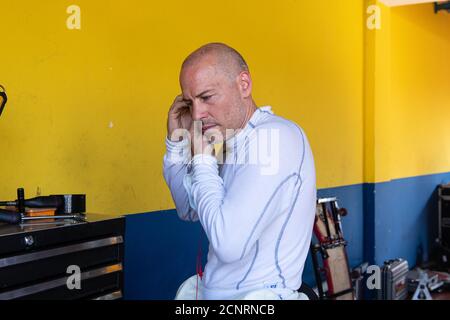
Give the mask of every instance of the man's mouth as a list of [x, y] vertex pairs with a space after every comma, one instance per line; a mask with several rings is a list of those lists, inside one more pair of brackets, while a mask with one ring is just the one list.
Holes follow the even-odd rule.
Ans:
[[210, 124], [208, 125], [202, 125], [202, 132], [203, 134], [208, 130], [218, 125], [214, 124]]

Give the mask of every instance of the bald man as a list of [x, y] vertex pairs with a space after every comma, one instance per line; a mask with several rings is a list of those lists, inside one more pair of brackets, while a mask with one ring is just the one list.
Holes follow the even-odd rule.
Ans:
[[302, 299], [297, 291], [302, 282], [302, 274], [310, 243], [315, 213], [316, 193], [314, 160], [308, 141], [302, 129], [293, 122], [275, 115], [270, 106], [257, 107], [252, 97], [252, 80], [247, 63], [236, 50], [222, 43], [210, 43], [196, 50], [187, 57], [182, 65], [180, 75], [181, 94], [176, 97], [168, 113], [166, 146], [167, 151], [164, 157], [164, 176], [172, 195], [179, 217], [184, 220], [200, 222], [209, 240], [208, 260], [202, 277], [192, 276], [181, 284], [175, 299]]

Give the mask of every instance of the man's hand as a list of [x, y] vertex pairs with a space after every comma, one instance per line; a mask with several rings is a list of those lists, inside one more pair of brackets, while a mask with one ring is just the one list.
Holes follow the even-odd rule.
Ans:
[[190, 109], [188, 105], [183, 101], [182, 95], [178, 95], [175, 99], [172, 105], [169, 110], [167, 124], [168, 138], [173, 141], [172, 136], [173, 132], [177, 129], [181, 129], [190, 130], [193, 122]]
[[178, 95], [175, 99], [169, 110], [167, 124], [168, 138], [173, 141], [179, 141], [180, 136], [179, 134], [173, 135], [174, 131], [178, 129], [186, 130], [190, 135], [192, 156], [201, 153], [214, 155], [214, 148], [208, 136], [203, 134], [202, 133], [202, 121], [193, 121], [190, 108], [183, 100], [182, 95]]
[[205, 154], [214, 155], [214, 146], [207, 132], [204, 134], [202, 134], [202, 121], [194, 121], [190, 129], [191, 145], [191, 152], [192, 156], [199, 154]]

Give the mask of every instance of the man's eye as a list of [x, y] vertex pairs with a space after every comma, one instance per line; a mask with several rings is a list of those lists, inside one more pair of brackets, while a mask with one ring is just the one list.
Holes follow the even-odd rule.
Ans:
[[210, 96], [203, 96], [202, 99], [204, 101], [206, 101], [210, 99], [212, 97]]

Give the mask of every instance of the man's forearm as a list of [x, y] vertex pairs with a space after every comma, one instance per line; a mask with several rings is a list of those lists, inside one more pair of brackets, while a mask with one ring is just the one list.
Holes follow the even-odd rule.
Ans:
[[166, 146], [167, 150], [163, 162], [163, 174], [166, 182], [171, 192], [179, 217], [184, 220], [189, 220], [193, 221], [197, 220], [197, 214], [190, 208], [188, 195], [183, 185], [183, 180], [187, 173], [187, 169], [190, 158], [190, 145], [182, 141], [180, 142], [173, 142], [167, 139], [166, 140]]

